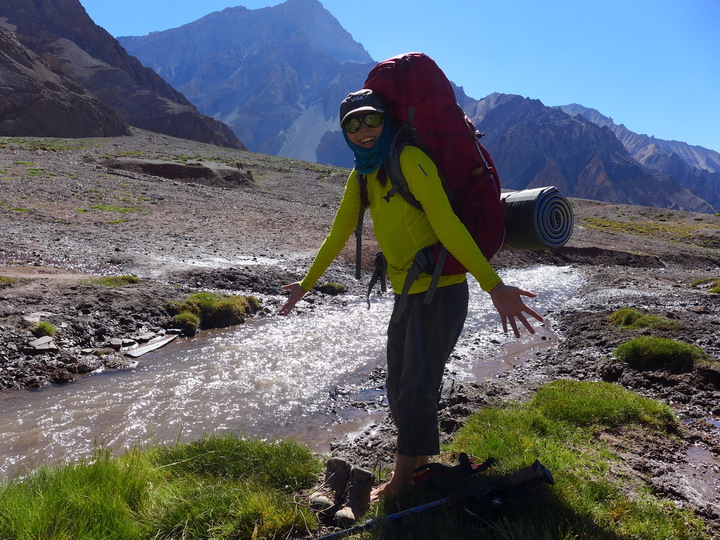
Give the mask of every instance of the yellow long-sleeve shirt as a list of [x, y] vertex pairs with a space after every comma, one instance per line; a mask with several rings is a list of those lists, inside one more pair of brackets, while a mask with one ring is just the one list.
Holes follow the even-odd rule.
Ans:
[[[439, 241], [456, 257], [479, 282], [484, 291], [488, 291], [501, 281], [474, 241], [472, 237], [450, 206], [435, 165], [429, 157], [417, 147], [407, 146], [400, 153], [400, 165], [411, 192], [422, 206], [422, 211], [406, 202], [399, 193], [387, 200], [383, 198], [392, 187], [389, 179], [383, 187], [377, 179], [377, 171], [368, 175], [369, 212], [373, 222], [374, 235], [387, 260], [388, 276], [394, 291], [400, 295], [408, 272], [418, 251]], [[308, 290], [314, 286], [330, 264], [341, 251], [356, 228], [360, 207], [360, 190], [357, 170], [353, 170], [348, 179], [343, 197], [330, 230], [301, 284], [304, 290]], [[410, 294], [426, 291], [430, 287], [431, 275], [422, 273], [409, 289]], [[465, 279], [465, 274], [441, 275], [438, 287], [461, 282]]]

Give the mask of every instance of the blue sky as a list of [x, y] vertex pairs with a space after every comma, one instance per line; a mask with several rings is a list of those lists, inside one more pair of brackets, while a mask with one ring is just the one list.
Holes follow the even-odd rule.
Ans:
[[[635, 132], [720, 150], [720, 5], [719, 0], [605, 0], [600, 2], [581, 0], [366, 0], [358, 3], [350, 0], [320, 0], [324, 6], [377, 61], [408, 51], [422, 51], [434, 58], [450, 79], [478, 100], [495, 91], [537, 99], [549, 106], [577, 103], [595, 109]], [[180, 26], [226, 7], [242, 6], [253, 9], [281, 4], [280, 0], [79, 0], [93, 20], [114, 36], [141, 35]]]

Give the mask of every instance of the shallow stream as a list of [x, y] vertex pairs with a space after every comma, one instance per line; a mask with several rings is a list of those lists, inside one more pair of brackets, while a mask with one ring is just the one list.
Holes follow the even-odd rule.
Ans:
[[[30, 391], [11, 391], [0, 393], [0, 477], [16, 476], [41, 463], [51, 464], [89, 456], [100, 446], [118, 453], [131, 446], [192, 440], [206, 433], [228, 431], [265, 438], [292, 437], [318, 451], [326, 451], [333, 436], [368, 424], [378, 409], [334, 408], [332, 396], [342, 395], [350, 399], [344, 401], [383, 402], [384, 396], [369, 381], [376, 368], [384, 366], [385, 331], [392, 305], [391, 295], [373, 298], [369, 311], [364, 298], [350, 297], [345, 304], [320, 308], [284, 317], [270, 316], [227, 330], [204, 332], [194, 339], [180, 340], [140, 358], [136, 369], [92, 374], [71, 384]], [[554, 336], [539, 324], [536, 336], [525, 335], [518, 341], [504, 335], [490, 300], [471, 279], [471, 307], [465, 329], [449, 367], [460, 380], [487, 378], [520, 360], [526, 350], [550, 345]], [[542, 314], [558, 309], [573, 296], [583, 281], [579, 273], [569, 267], [537, 267], [502, 272], [505, 281], [540, 294], [528, 304]]]

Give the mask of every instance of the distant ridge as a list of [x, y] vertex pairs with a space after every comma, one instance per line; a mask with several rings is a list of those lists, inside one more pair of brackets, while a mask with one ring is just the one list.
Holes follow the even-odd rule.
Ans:
[[595, 110], [576, 104], [559, 107], [570, 115], [578, 114], [599, 126], [609, 127], [636, 160], [650, 168], [672, 176], [717, 209], [720, 209], [720, 153], [698, 146], [693, 146], [684, 142], [662, 140], [651, 136], [634, 133], [621, 124], [615, 124], [612, 119]]

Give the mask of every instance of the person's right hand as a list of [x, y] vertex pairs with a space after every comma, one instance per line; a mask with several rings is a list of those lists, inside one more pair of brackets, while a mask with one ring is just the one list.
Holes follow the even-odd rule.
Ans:
[[285, 315], [289, 314], [297, 302], [303, 297], [306, 292], [298, 282], [283, 286], [284, 289], [290, 291], [290, 294], [284, 305], [281, 307], [278, 313], [281, 315]]
[[541, 323], [544, 320], [542, 316], [524, 303], [522, 297], [535, 298], [537, 294], [512, 286], [508, 286], [501, 282], [489, 291], [492, 301], [500, 316], [503, 327], [503, 331], [507, 333], [509, 323], [516, 338], [520, 338], [520, 334], [516, 320], [516, 317], [530, 333], [534, 334], [535, 330], [527, 319], [526, 314], [534, 318]]

